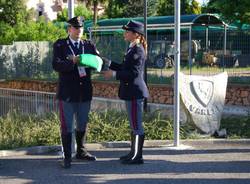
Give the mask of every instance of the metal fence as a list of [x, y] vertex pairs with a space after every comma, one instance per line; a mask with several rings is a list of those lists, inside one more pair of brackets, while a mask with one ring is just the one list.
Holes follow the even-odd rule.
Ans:
[[[218, 67], [218, 70], [225, 68], [243, 67], [250, 66], [250, 30], [228, 30], [226, 35], [225, 34], [223, 29], [210, 29], [208, 34], [203, 30], [192, 30], [192, 39], [196, 45], [192, 47], [192, 52], [191, 56], [193, 59], [193, 64], [211, 66], [213, 63], [215, 67]], [[98, 49], [107, 57], [116, 60], [116, 59], [121, 60], [123, 56], [125, 50], [128, 45], [124, 44], [123, 35], [116, 32], [108, 34], [104, 32], [98, 32], [98, 34], [93, 34], [92, 38], [97, 45]], [[148, 35], [148, 55], [151, 60], [150, 62], [154, 64], [157, 54], [170, 54], [167, 49], [172, 47], [167, 47], [174, 44], [174, 30], [160, 30], [159, 31], [149, 32]], [[181, 59], [183, 62], [183, 66], [188, 66], [188, 49], [189, 32], [184, 30], [181, 33]], [[226, 36], [226, 48], [225, 46], [226, 52], [224, 53], [224, 36]], [[226, 57], [224, 64], [222, 58], [225, 53]], [[238, 63], [235, 61], [238, 60]]]
[[0, 88], [0, 116], [3, 116], [9, 113], [14, 112], [20, 113], [23, 114], [36, 114], [41, 115], [47, 113], [53, 112], [57, 112], [58, 108], [57, 103], [55, 97], [55, 93], [43, 92], [35, 91], [23, 90]]
[[[195, 52], [192, 52], [192, 63], [189, 62], [188, 47], [187, 42], [190, 34], [186, 31], [181, 31], [181, 69], [184, 73], [210, 75], [224, 71], [227, 71], [230, 76], [240, 77], [245, 76], [250, 77], [250, 30], [228, 30], [227, 35], [226, 56], [223, 49], [224, 34], [223, 30], [214, 29], [210, 29], [207, 38], [205, 31], [199, 30], [192, 30], [192, 40], [195, 40], [198, 47]], [[13, 45], [0, 46], [0, 79], [18, 79], [22, 78], [27, 79], [36, 79], [53, 80], [57, 79], [57, 74], [52, 67], [52, 43], [46, 42], [14, 42]], [[149, 32], [148, 37], [148, 75], [153, 75], [153, 77], [160, 78], [166, 75], [167, 77], [172, 75], [174, 71], [172, 66], [167, 66], [163, 68], [158, 68], [154, 66], [158, 58], [160, 63], [162, 59], [158, 56], [168, 56], [172, 57], [171, 52], [166, 50], [174, 42], [174, 31], [170, 30], [164, 31], [161, 30], [153, 32]], [[93, 41], [102, 55], [116, 62], [122, 62], [124, 54], [128, 45], [124, 40], [122, 32], [114, 32], [113, 34], [101, 33], [91, 35]]]
[[[250, 76], [250, 30], [239, 30], [233, 29], [227, 30], [226, 36], [223, 29], [210, 28], [207, 34], [205, 30], [192, 30], [191, 34], [192, 40], [192, 54], [189, 56], [189, 33], [186, 29], [181, 31], [181, 72], [188, 74], [205, 75], [212, 75], [226, 71], [230, 77], [230, 81], [238, 81], [239, 77], [242, 81], [249, 80]], [[164, 77], [171, 77], [174, 72], [174, 53], [170, 51], [173, 50], [174, 38], [174, 30], [161, 30], [157, 31], [148, 32], [148, 58], [147, 62], [148, 68], [147, 72], [148, 76], [147, 79], [154, 78], [153, 83], [155, 81], [160, 83], [165, 80]], [[92, 35], [92, 39], [96, 44], [98, 49], [107, 57], [117, 62], [122, 62], [123, 56], [128, 45], [123, 41], [123, 33], [116, 32], [108, 34], [104, 32], [99, 32]], [[165, 62], [165, 66], [161, 68], [156, 65], [161, 64], [161, 62]], [[224, 37], [226, 37], [226, 45], [224, 48]], [[189, 58], [191, 56], [191, 63]]]

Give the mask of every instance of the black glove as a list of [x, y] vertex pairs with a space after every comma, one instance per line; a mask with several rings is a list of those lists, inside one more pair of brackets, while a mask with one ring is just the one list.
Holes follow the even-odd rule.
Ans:
[[111, 60], [105, 57], [101, 57], [101, 58], [103, 61], [102, 67], [101, 71], [105, 71], [109, 70], [109, 66], [111, 65]]

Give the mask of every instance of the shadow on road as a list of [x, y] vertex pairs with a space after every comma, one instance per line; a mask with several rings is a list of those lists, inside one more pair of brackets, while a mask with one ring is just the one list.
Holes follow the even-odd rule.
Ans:
[[[72, 168], [67, 170], [60, 168], [59, 164], [60, 156], [52, 155], [38, 155], [9, 158], [0, 158], [0, 184], [31, 183], [63, 183], [67, 184], [88, 183], [130, 184], [152, 184], [156, 183], [173, 184], [232, 184], [250, 184], [250, 161], [238, 160], [236, 159], [231, 161], [225, 160], [221, 160], [224, 154], [250, 153], [250, 149], [234, 149], [212, 150], [179, 150], [145, 149], [145, 164], [141, 165], [123, 165], [119, 162], [118, 158], [126, 152], [125, 150], [100, 150], [92, 152], [98, 157], [98, 161], [94, 162], [85, 162], [73, 161]], [[204, 159], [205, 153], [210, 158], [215, 158], [208, 160]], [[190, 159], [190, 156], [197, 157], [198, 160]], [[216, 160], [216, 156], [220, 156], [220, 160]], [[168, 159], [174, 156], [176, 160]], [[179, 155], [182, 158], [178, 159]]]

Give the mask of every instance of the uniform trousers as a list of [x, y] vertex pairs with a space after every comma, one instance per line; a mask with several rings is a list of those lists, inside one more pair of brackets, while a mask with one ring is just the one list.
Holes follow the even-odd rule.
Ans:
[[74, 130], [74, 118], [76, 121], [76, 130], [81, 132], [86, 130], [87, 124], [89, 118], [88, 115], [90, 110], [91, 102], [92, 101], [80, 102], [68, 102], [60, 100], [59, 103], [59, 111], [61, 126], [61, 133], [63, 134], [72, 133]]
[[134, 135], [142, 135], [144, 134], [144, 130], [142, 122], [143, 106], [143, 99], [134, 99], [130, 100], [126, 100], [125, 102], [129, 120], [130, 124], [131, 131], [132, 131]]

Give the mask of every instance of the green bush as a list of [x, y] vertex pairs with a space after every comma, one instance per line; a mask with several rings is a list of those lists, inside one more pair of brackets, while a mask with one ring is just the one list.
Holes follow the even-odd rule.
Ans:
[[12, 113], [0, 118], [0, 149], [7, 149], [28, 146], [47, 145], [51, 145], [60, 144], [59, 129], [59, 121], [57, 115], [53, 114], [50, 114], [43, 117], [36, 116], [22, 115], [16, 113]]
[[67, 34], [63, 23], [59, 23], [55, 24], [51, 22], [46, 22], [43, 16], [37, 22], [33, 21], [21, 22], [12, 27], [5, 23], [1, 22], [0, 23], [0, 45], [12, 44], [13, 41], [54, 41], [60, 38], [68, 36], [67, 35]]
[[228, 136], [231, 138], [250, 138], [250, 116], [246, 117], [230, 117], [223, 119], [222, 118], [221, 124], [221, 128], [225, 128], [227, 131]]
[[[64, 28], [64, 24], [58, 24], [56, 25], [51, 22], [46, 22], [44, 18], [42, 17], [41, 17], [38, 22], [33, 21], [29, 21], [26, 23], [21, 23], [15, 26], [16, 40], [14, 41], [54, 41], [60, 38], [68, 36], [67, 35], [66, 31]], [[28, 30], [27, 28], [28, 26]]]
[[[31, 115], [21, 115], [16, 113], [12, 113], [0, 118], [0, 149], [10, 149], [20, 147], [44, 145], [57, 145], [61, 144], [60, 139], [60, 125], [58, 115], [53, 113], [41, 116]], [[129, 124], [126, 112], [109, 111], [104, 112], [91, 112], [90, 117], [87, 140], [89, 143], [98, 142], [115, 141], [130, 140], [130, 133]], [[173, 121], [162, 116], [163, 115], [157, 111], [153, 113], [146, 113], [143, 118], [146, 137], [147, 140], [173, 140]], [[230, 138], [250, 138], [250, 117], [246, 117], [242, 118], [231, 118], [223, 119], [221, 123], [221, 128], [226, 128], [227, 131]], [[189, 124], [186, 124], [180, 128], [180, 135], [181, 139], [188, 139], [201, 138], [193, 126]]]
[[14, 28], [7, 24], [3, 22], [0, 22], [0, 45], [4, 45], [11, 44], [14, 39], [15, 41], [15, 37], [16, 37]]
[[[54, 114], [49, 114], [44, 116], [26, 115], [21, 115], [16, 113], [12, 113], [4, 117], [0, 118], [0, 149], [8, 149], [20, 147], [40, 145], [53, 145], [60, 144], [60, 132], [58, 115]], [[87, 136], [88, 142], [96, 142], [113, 141], [130, 140], [129, 125], [126, 112], [108, 111], [105, 112], [91, 112], [90, 115], [88, 138]], [[163, 119], [160, 113], [156, 112], [152, 114], [147, 114], [144, 116], [145, 132], [147, 136], [146, 139], [173, 139], [173, 130], [172, 121]]]

